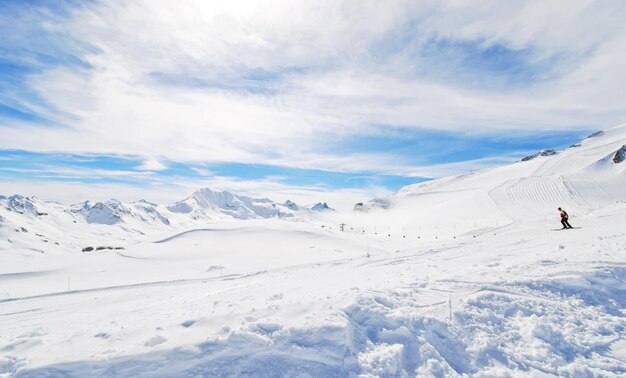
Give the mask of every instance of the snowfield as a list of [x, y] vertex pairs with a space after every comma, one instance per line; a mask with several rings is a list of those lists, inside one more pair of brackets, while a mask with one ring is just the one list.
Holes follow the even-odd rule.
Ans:
[[[365, 204], [352, 213], [333, 211], [315, 212], [292, 203], [283, 204], [205, 190], [173, 205], [106, 203], [67, 206], [25, 197], [0, 197], [0, 376], [37, 377], [82, 376], [164, 376], [371, 377], [456, 376], [501, 377], [511, 376], [626, 377], [626, 162], [615, 163], [614, 156], [626, 143], [626, 124], [605, 131], [554, 155], [538, 155], [526, 161], [405, 187], [393, 196]], [[567, 209], [574, 230], [561, 230], [556, 207]]]

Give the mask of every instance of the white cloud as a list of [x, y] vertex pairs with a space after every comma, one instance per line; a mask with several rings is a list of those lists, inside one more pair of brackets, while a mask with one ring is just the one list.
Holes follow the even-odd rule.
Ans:
[[[173, 161], [261, 163], [339, 171], [369, 171], [411, 175], [425, 170], [392, 153], [342, 152], [342, 141], [355, 136], [384, 132], [385, 125], [455, 131], [461, 133], [495, 133], [521, 129], [538, 131], [598, 127], [622, 122], [626, 114], [626, 69], [626, 27], [620, 17], [626, 11], [624, 2], [562, 1], [486, 1], [472, 2], [446, 1], [325, 1], [309, 2], [283, 1], [191, 1], [183, 3], [149, 0], [130, 2], [99, 2], [75, 9], [70, 20], [47, 20], [54, 30], [68, 33], [89, 48], [80, 57], [91, 65], [91, 69], [57, 68], [31, 76], [29, 83], [58, 113], [47, 111], [44, 115], [66, 126], [62, 128], [33, 125], [0, 125], [0, 148], [144, 156], [143, 170], [158, 170], [164, 167], [154, 156]], [[418, 48], [430, 39], [479, 43], [484, 46], [500, 45], [523, 53], [530, 63], [555, 61], [550, 78], [519, 87], [482, 88], [420, 75], [420, 69], [431, 64]]]
[[167, 168], [167, 166], [156, 159], [146, 159], [141, 165], [136, 168], [140, 170], [151, 171], [159, 171], [163, 170]]
[[210, 170], [205, 168], [191, 167], [190, 168], [190, 169], [199, 175], [208, 177], [215, 176], [215, 173]]
[[154, 180], [159, 179], [153, 175], [153, 172], [144, 172], [121, 170], [85, 168], [56, 166], [48, 165], [39, 165], [35, 168], [24, 168], [0, 167], [0, 171], [22, 173], [28, 173], [34, 177], [43, 177], [43, 176], [56, 178], [73, 179], [137, 179], [144, 180], [149, 179], [152, 175]]

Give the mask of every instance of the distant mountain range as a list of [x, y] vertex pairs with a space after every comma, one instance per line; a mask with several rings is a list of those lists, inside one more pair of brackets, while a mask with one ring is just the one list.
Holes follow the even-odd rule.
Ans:
[[55, 202], [47, 202], [34, 197], [25, 197], [20, 195], [0, 196], [0, 204], [6, 211], [33, 216], [47, 216], [51, 213], [60, 212], [69, 214], [77, 220], [84, 221], [89, 224], [111, 225], [136, 221], [168, 225], [172, 224], [173, 220], [188, 218], [193, 220], [246, 219], [277, 218], [301, 221], [306, 219], [313, 212], [332, 210], [326, 203], [319, 203], [309, 208], [301, 206], [289, 200], [284, 203], [279, 203], [267, 198], [255, 198], [239, 195], [226, 191], [214, 191], [208, 188], [204, 188], [195, 192], [187, 198], [169, 205], [161, 205], [142, 200], [130, 203], [124, 203], [114, 199], [93, 203], [89, 201], [67, 207]]
[[[197, 191], [187, 198], [168, 205], [160, 205], [143, 200], [127, 203], [112, 199], [100, 202], [87, 201], [69, 206], [58, 203], [20, 195], [0, 196], [0, 249], [7, 243], [6, 247], [14, 249], [21, 246], [26, 249], [42, 251], [53, 246], [76, 248], [83, 248], [82, 240], [94, 240], [95, 242], [124, 244], [134, 240], [138, 241], [152, 235], [162, 234], [183, 228], [201, 227], [209, 223], [232, 220], [265, 219], [277, 219], [300, 222], [307, 221], [320, 212], [331, 210], [326, 203], [319, 203], [311, 207], [301, 206], [289, 200], [284, 203], [279, 203], [267, 198], [255, 198], [239, 195], [226, 191], [215, 191], [205, 188]], [[71, 240], [76, 240], [75, 246]]]

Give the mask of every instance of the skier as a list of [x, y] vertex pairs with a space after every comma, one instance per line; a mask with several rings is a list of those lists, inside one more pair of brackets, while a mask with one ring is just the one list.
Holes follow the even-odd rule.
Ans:
[[573, 227], [569, 224], [568, 219], [568, 215], [566, 211], [559, 207], [558, 210], [560, 214], [561, 220], [563, 227], [562, 229], [570, 229]]

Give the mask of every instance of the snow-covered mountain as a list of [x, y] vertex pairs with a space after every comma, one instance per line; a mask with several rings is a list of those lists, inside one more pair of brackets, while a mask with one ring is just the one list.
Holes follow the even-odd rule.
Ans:
[[[58, 248], [82, 249], [85, 245], [84, 239], [94, 242], [125, 244], [129, 242], [142, 240], [151, 235], [157, 235], [188, 227], [198, 227], [204, 224], [231, 220], [264, 219], [273, 218], [292, 221], [307, 221], [314, 212], [291, 201], [279, 203], [266, 198], [254, 198], [238, 195], [225, 191], [218, 192], [205, 188], [197, 191], [187, 198], [169, 205], [161, 205], [142, 200], [130, 203], [124, 203], [115, 199], [94, 203], [90, 201], [67, 206], [54, 202], [43, 201], [35, 197], [26, 197], [18, 195], [0, 197], [0, 237], [8, 237], [12, 235], [12, 242], [18, 242], [23, 239], [25, 247], [40, 249], [50, 249], [50, 245], [58, 244]], [[68, 232], [76, 242], [68, 244], [68, 239], [60, 236]], [[18, 239], [10, 230], [25, 230]]]
[[259, 198], [259, 199], [238, 195], [225, 191], [218, 192], [205, 188], [197, 191], [191, 196], [183, 200], [167, 206], [168, 210], [174, 213], [183, 214], [188, 214], [194, 219], [208, 218], [210, 219], [219, 216], [226, 216], [239, 219], [275, 218], [304, 220], [304, 215], [300, 208], [293, 201], [288, 201], [283, 204], [277, 203], [267, 198]]
[[313, 205], [310, 209], [310, 210], [318, 212], [335, 211], [325, 202], [318, 202], [317, 204]]
[[502, 225], [512, 221], [542, 219], [554, 213], [557, 207], [562, 207], [575, 214], [588, 213], [607, 205], [626, 200], [626, 162], [620, 159], [626, 140], [626, 125], [621, 125], [592, 135], [563, 151], [545, 150], [515, 163], [406, 186], [388, 198], [372, 200], [364, 204], [355, 206], [356, 210], [376, 208], [385, 208], [391, 211], [407, 211], [415, 222], [426, 222], [439, 225], [456, 224], [457, 228], [463, 227], [468, 230], [477, 222], [488, 221]]
[[93, 204], [89, 201], [72, 206], [67, 210], [71, 213], [82, 216], [90, 224], [97, 224], [112, 225], [120, 223], [135, 221], [144, 222], [149, 224], [166, 225], [170, 225], [169, 219], [162, 213], [164, 209], [157, 205], [144, 200], [131, 203], [125, 204], [115, 199], [111, 199], [104, 202], [97, 202]]
[[[143, 200], [131, 203], [124, 203], [115, 199], [94, 203], [87, 201], [64, 208], [61, 204], [54, 203], [56, 211], [61, 208], [65, 212], [89, 224], [113, 225], [124, 223], [141, 222], [161, 224], [167, 226], [171, 224], [170, 217], [174, 214], [183, 214], [187, 218], [195, 220], [280, 218], [284, 219], [305, 220], [308, 210], [289, 200], [284, 203], [278, 203], [266, 198], [254, 198], [238, 195], [225, 191], [213, 191], [207, 187], [193, 193], [190, 197], [166, 206], [159, 205]], [[44, 210], [49, 209], [51, 203], [42, 201], [35, 197], [26, 197], [18, 195], [8, 197], [0, 196], [0, 203], [6, 211], [22, 215], [43, 216], [48, 214]]]
[[28, 214], [38, 216], [46, 215], [46, 213], [39, 211], [37, 203], [40, 201], [35, 197], [24, 197], [20, 195], [15, 195], [8, 197], [0, 196], [0, 201], [5, 200], [6, 202], [6, 208], [16, 213], [23, 214]]

